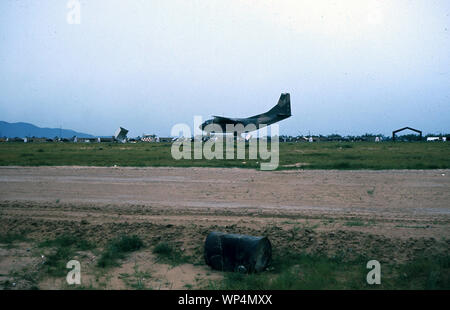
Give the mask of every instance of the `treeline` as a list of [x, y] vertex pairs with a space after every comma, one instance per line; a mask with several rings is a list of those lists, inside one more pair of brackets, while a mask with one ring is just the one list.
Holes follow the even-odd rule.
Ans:
[[[363, 135], [350, 135], [342, 136], [338, 134], [302, 136], [298, 136], [280, 135], [280, 141], [285, 142], [308, 142], [325, 141], [348, 142], [355, 142], [362, 141], [371, 142], [392, 141], [392, 136], [386, 136], [382, 134], [373, 134], [367, 133]], [[430, 133], [421, 137], [417, 134], [396, 135], [395, 141], [427, 141], [427, 138], [439, 138], [435, 140], [444, 141], [450, 139], [450, 134], [434, 134]]]

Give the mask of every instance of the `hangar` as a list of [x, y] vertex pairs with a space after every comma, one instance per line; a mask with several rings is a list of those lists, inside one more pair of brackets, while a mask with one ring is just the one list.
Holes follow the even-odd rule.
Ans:
[[420, 135], [420, 140], [422, 140], [422, 131], [420, 131], [420, 130], [409, 127], [404, 127], [393, 131], [392, 134], [392, 139], [394, 142], [396, 137], [395, 135], [399, 132], [406, 130], [410, 130], [416, 132]]

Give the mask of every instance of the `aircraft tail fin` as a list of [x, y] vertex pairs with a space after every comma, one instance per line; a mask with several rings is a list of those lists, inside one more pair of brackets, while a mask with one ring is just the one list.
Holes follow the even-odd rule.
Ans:
[[275, 106], [270, 110], [267, 112], [268, 114], [284, 116], [291, 116], [291, 112], [290, 95], [289, 93], [282, 93], [276, 106]]

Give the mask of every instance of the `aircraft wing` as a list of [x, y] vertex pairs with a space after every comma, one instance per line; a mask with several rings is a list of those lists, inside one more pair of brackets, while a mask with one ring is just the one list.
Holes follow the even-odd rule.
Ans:
[[219, 116], [215, 116], [213, 115], [215, 121], [219, 123], [228, 124], [235, 124], [239, 122], [236, 119], [230, 118]]

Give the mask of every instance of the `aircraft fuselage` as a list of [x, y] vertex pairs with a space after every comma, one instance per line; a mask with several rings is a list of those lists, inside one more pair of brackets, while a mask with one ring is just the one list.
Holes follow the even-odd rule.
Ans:
[[290, 93], [282, 93], [277, 105], [267, 112], [246, 118], [233, 118], [218, 116], [206, 121], [200, 125], [200, 129], [208, 133], [221, 131], [223, 133], [240, 133], [253, 131], [280, 121], [290, 117], [291, 116], [290, 97]]

